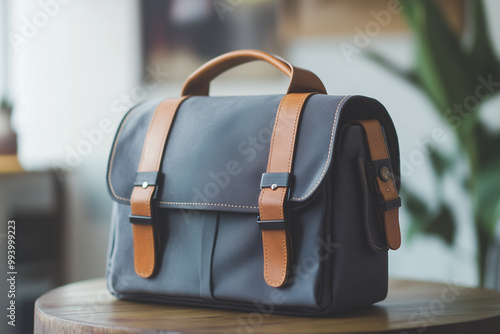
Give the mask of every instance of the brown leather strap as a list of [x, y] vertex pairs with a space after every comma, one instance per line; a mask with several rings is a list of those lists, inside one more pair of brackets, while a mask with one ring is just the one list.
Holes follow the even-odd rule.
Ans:
[[[355, 121], [353, 122], [362, 126], [365, 130], [366, 138], [369, 148], [372, 161], [384, 160], [389, 158], [388, 152], [380, 124], [377, 120], [369, 119], [371, 120]], [[395, 250], [399, 248], [401, 243], [400, 229], [398, 215], [398, 207], [392, 209], [380, 212], [380, 218], [386, 234], [386, 241], [389, 248]], [[379, 195], [380, 195], [383, 203], [400, 199], [395, 184], [394, 175], [390, 173], [389, 177], [384, 180], [382, 176], [383, 171], [378, 171], [377, 175], [374, 179], [374, 187]], [[389, 172], [388, 168], [385, 172]]]
[[[144, 142], [142, 154], [138, 169], [138, 173], [145, 172], [159, 172], [162, 158], [168, 134], [176, 112], [180, 105], [187, 97], [164, 100], [156, 109], [152, 119]], [[145, 225], [133, 224], [134, 266], [136, 274], [142, 277], [147, 278], [153, 274], [156, 266], [156, 258], [157, 238], [153, 224]], [[147, 183], [143, 185], [136, 185], [133, 190], [131, 197], [131, 215], [151, 218], [153, 210], [153, 196], [155, 192], [156, 185], [148, 185]]]
[[301, 93], [316, 92], [326, 94], [326, 90], [320, 79], [313, 73], [307, 70], [292, 66], [291, 64], [280, 58], [260, 51], [252, 50], [239, 50], [224, 54], [209, 61], [203, 65], [190, 75], [185, 82], [182, 91], [182, 95], [208, 95], [210, 81], [229, 69], [251, 61], [260, 60], [267, 62], [280, 70], [290, 78], [287, 94], [294, 93]]
[[[295, 142], [300, 114], [307, 99], [312, 93], [305, 94], [288, 94], [282, 99], [277, 112], [270, 146], [267, 173], [291, 173], [294, 153]], [[262, 230], [264, 265], [264, 277], [267, 284], [273, 287], [281, 287], [285, 282], [288, 268], [290, 253], [290, 247], [286, 229]], [[278, 221], [286, 219], [285, 210], [285, 203], [288, 191], [287, 187], [282, 186], [273, 188], [268, 187], [262, 188], [259, 199], [259, 212], [261, 221]]]

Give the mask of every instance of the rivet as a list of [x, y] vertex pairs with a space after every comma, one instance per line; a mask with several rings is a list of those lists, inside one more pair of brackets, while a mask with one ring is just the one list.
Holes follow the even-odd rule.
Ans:
[[278, 185], [276, 184], [272, 184], [271, 187], [272, 190], [276, 190], [278, 187]]
[[142, 186], [145, 190], [148, 186], [148, 183], [147, 182], [143, 182]]
[[388, 181], [390, 178], [390, 171], [388, 167], [384, 166], [382, 167], [381, 167], [379, 172], [380, 176], [380, 178], [384, 181]]

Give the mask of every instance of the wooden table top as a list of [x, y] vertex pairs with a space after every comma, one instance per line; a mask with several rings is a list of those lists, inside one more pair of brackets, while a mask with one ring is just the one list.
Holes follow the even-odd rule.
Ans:
[[500, 292], [496, 291], [458, 287], [444, 284], [426, 282], [399, 280], [391, 280], [389, 286], [389, 294], [386, 300], [366, 309], [339, 314], [329, 318], [316, 318], [296, 317], [189, 307], [140, 303], [117, 300], [106, 290], [104, 278], [70, 284], [50, 291], [39, 298], [35, 305], [35, 333], [61, 333], [65, 332], [78, 333], [110, 333], [139, 332], [156, 333], [163, 332], [186, 333], [370, 333], [380, 332], [404, 334], [414, 333], [500, 333]]

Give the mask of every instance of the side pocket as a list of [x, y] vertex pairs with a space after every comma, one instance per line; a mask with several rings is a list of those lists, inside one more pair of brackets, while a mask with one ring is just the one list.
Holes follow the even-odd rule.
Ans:
[[388, 250], [383, 231], [377, 218], [378, 216], [378, 199], [375, 193], [371, 193], [368, 183], [365, 165], [367, 159], [362, 157], [358, 159], [358, 166], [362, 189], [363, 198], [362, 202], [363, 214], [363, 220], [367, 239], [369, 244], [374, 251], [379, 252]]

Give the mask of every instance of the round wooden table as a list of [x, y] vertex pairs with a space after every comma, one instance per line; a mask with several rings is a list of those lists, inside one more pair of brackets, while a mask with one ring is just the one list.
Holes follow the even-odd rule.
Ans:
[[141, 303], [117, 300], [106, 290], [104, 278], [70, 284], [50, 291], [39, 298], [35, 305], [35, 333], [111, 333], [138, 332], [157, 333], [161, 332], [178, 333], [372, 333], [379, 332], [405, 334], [410, 333], [500, 333], [500, 292], [481, 289], [464, 288], [451, 285], [426, 282], [399, 280], [391, 280], [389, 286], [389, 294], [386, 300], [366, 309], [339, 314], [328, 318], [317, 318], [295, 317], [255, 313]]

